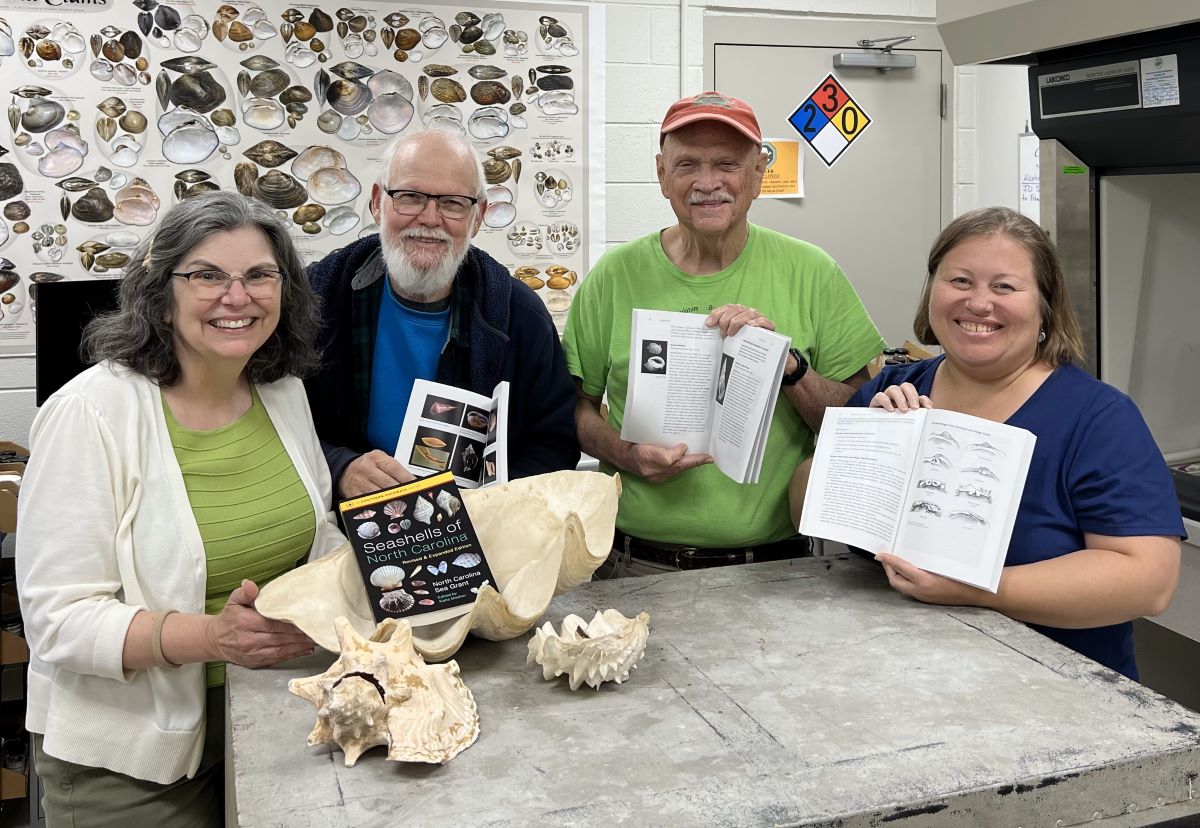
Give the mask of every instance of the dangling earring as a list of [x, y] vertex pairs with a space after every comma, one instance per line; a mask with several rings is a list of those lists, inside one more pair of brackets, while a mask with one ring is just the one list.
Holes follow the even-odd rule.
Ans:
[[1043, 328], [1039, 333], [1038, 340], [1037, 340], [1039, 344], [1043, 343], [1046, 338], [1046, 333]]

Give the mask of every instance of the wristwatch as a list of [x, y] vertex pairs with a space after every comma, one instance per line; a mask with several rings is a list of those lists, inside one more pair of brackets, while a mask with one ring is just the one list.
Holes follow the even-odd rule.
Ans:
[[791, 347], [788, 352], [797, 360], [797, 366], [795, 370], [790, 373], [783, 375], [781, 379], [781, 385], [785, 387], [795, 385], [805, 375], [809, 368], [809, 364], [799, 349]]

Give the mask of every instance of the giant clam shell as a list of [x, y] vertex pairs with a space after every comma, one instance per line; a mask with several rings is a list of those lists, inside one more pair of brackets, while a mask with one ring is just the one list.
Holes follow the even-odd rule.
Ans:
[[349, 170], [338, 168], [325, 167], [315, 171], [308, 180], [308, 189], [313, 200], [325, 205], [337, 205], [351, 200], [357, 197], [361, 191], [361, 184]]
[[43, 98], [35, 97], [21, 115], [20, 122], [22, 128], [31, 133], [38, 133], [47, 131], [58, 125], [66, 115], [66, 109], [56, 101]]
[[297, 179], [307, 182], [317, 170], [325, 168], [334, 168], [345, 169], [347, 165], [344, 155], [337, 150], [326, 145], [314, 145], [307, 148], [296, 157], [291, 166], [291, 172]]
[[202, 162], [216, 150], [220, 143], [218, 136], [211, 127], [196, 125], [194, 126], [184, 126], [171, 131], [163, 140], [162, 148], [163, 156], [174, 163], [190, 165]]
[[372, 100], [372, 93], [365, 84], [355, 80], [338, 79], [330, 82], [326, 96], [326, 100], [336, 111], [345, 116], [355, 115], [365, 110]]
[[374, 74], [367, 82], [368, 89], [376, 98], [383, 95], [393, 93], [398, 94], [410, 101], [413, 97], [413, 88], [411, 82], [404, 76], [389, 69], [385, 69]]
[[309, 199], [304, 187], [291, 176], [278, 170], [270, 170], [264, 175], [257, 179], [253, 187], [253, 195], [267, 204], [278, 209], [288, 209], [299, 206]]
[[643, 612], [632, 618], [624, 617], [616, 608], [596, 612], [590, 623], [574, 613], [565, 617], [558, 632], [549, 621], [536, 630], [528, 645], [527, 664], [541, 664], [544, 679], [551, 680], [564, 674], [568, 676], [570, 689], [574, 691], [585, 683], [597, 689], [605, 682], [623, 683], [643, 656], [649, 633], [649, 615]]
[[187, 107], [201, 113], [207, 113], [217, 107], [227, 99], [225, 89], [206, 70], [192, 74], [185, 74], [174, 80], [170, 85], [168, 100], [176, 106]]
[[[496, 588], [482, 587], [471, 611], [458, 619], [416, 630], [415, 647], [431, 660], [448, 659], [461, 647], [469, 630], [488, 640], [505, 640], [527, 633], [544, 614], [554, 594], [568, 592], [587, 580], [611, 551], [620, 479], [595, 472], [563, 471], [460, 492], [497, 580]], [[345, 543], [338, 551], [282, 575], [263, 588], [254, 605], [263, 616], [292, 622], [324, 648], [336, 650], [339, 646], [334, 619], [342, 615], [366, 635], [375, 629], [375, 622], [351, 545]]]
[[388, 134], [393, 134], [401, 131], [411, 122], [414, 110], [410, 101], [399, 93], [387, 93], [378, 97], [372, 102], [368, 116], [371, 125], [381, 132]]
[[258, 143], [243, 152], [244, 155], [262, 166], [270, 168], [277, 167], [296, 157], [297, 153], [289, 147], [275, 140], [269, 139]]

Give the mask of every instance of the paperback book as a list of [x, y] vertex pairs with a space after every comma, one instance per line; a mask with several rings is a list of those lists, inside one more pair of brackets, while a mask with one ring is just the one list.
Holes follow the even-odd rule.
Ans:
[[460, 487], [475, 488], [508, 480], [507, 431], [509, 383], [503, 380], [495, 388], [490, 398], [457, 387], [424, 380], [415, 380], [394, 455], [415, 476], [424, 477], [447, 471], [451, 471]]
[[339, 509], [360, 570], [376, 623], [389, 618], [402, 618], [417, 626], [432, 624], [468, 613], [480, 588], [495, 582], [451, 472], [447, 472], [341, 502]]

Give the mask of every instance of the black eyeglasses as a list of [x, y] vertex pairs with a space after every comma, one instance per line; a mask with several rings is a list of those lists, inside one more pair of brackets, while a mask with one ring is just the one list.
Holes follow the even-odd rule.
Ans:
[[223, 271], [210, 269], [187, 272], [171, 273], [176, 277], [185, 278], [201, 298], [214, 299], [225, 295], [235, 280], [241, 280], [247, 294], [255, 298], [268, 298], [274, 295], [277, 285], [281, 284], [284, 277], [283, 272], [266, 269], [257, 269], [246, 272], [241, 277], [235, 277]]
[[469, 215], [473, 207], [479, 202], [478, 198], [462, 195], [452, 195], [433, 194], [404, 189], [384, 190], [391, 200], [395, 210], [398, 214], [411, 216], [420, 214], [430, 199], [435, 201], [438, 210], [445, 218], [460, 219]]

